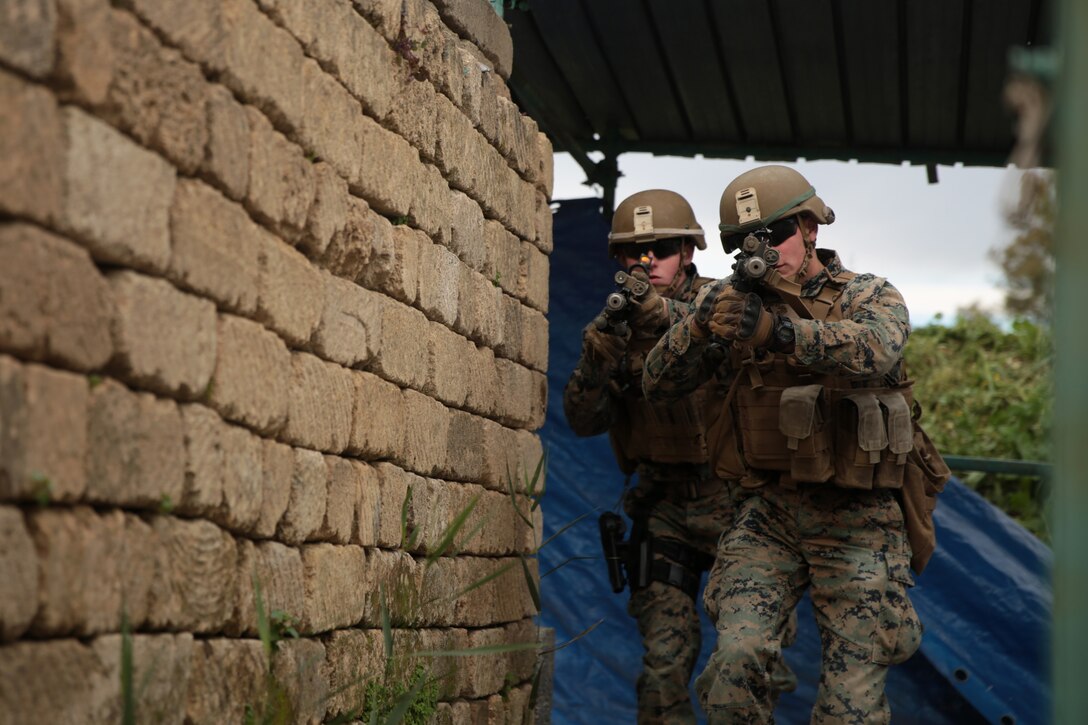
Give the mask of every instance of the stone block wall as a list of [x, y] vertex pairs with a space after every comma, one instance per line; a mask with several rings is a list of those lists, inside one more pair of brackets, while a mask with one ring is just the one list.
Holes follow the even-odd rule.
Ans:
[[[541, 522], [522, 490], [543, 453], [537, 434], [545, 412], [551, 144], [510, 100], [511, 37], [486, 0], [0, 0], [0, 722], [115, 723], [132, 697], [138, 722], [237, 723], [276, 700], [295, 722], [322, 722], [360, 706], [367, 683], [409, 678], [419, 665], [439, 678], [438, 723], [527, 722], [535, 653], [516, 651], [457, 658], [420, 654], [539, 640], [523, 560], [534, 577]], [[261, 621], [275, 611], [281, 640], [270, 653]], [[394, 636], [391, 660], [382, 622], [387, 614]], [[462, 518], [464, 523], [451, 547], [445, 534]]]

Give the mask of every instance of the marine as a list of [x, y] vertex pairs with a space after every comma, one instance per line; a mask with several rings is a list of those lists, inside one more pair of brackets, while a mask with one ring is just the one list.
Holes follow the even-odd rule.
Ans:
[[811, 596], [822, 643], [821, 677], [812, 716], [813, 723], [887, 723], [891, 715], [884, 689], [889, 666], [905, 661], [919, 646], [923, 628], [906, 592], [935, 546], [929, 512], [949, 473], [920, 426], [902, 355], [911, 328], [903, 296], [885, 278], [846, 271], [835, 251], [815, 248], [819, 229], [836, 218], [804, 176], [789, 167], [770, 165], [744, 172], [725, 188], [720, 205], [722, 243], [727, 253], [739, 252], [733, 277], [703, 286], [689, 310], [646, 355], [643, 383], [646, 399], [665, 404], [713, 384], [718, 417], [732, 421], [735, 431], [715, 446], [713, 465], [740, 466], [744, 471], [735, 484], [736, 516], [732, 528], [720, 539], [703, 602], [720, 635], [715, 650], [695, 686], [710, 723], [773, 723], [772, 675], [783, 657], [778, 633], [806, 590]]
[[[622, 201], [615, 211], [608, 240], [608, 253], [620, 263], [624, 298], [612, 296], [602, 313], [584, 329], [582, 353], [564, 391], [564, 411], [571, 427], [580, 437], [608, 433], [621, 472], [637, 478], [634, 487], [625, 486], [623, 507], [633, 524], [623, 563], [631, 589], [628, 612], [637, 621], [645, 652], [637, 685], [638, 723], [695, 723], [695, 716], [688, 690], [701, 644], [701, 629], [696, 604], [702, 574], [710, 567], [719, 537], [732, 523], [733, 509], [729, 486], [709, 465], [702, 409], [708, 392], [696, 389], [665, 405], [646, 400], [641, 387], [645, 354], [711, 279], [699, 276], [693, 261], [695, 249], [705, 249], [704, 233], [686, 199], [671, 191], [656, 189], [639, 192]], [[783, 667], [775, 686], [780, 690], [793, 688], [793, 674]], [[617, 593], [624, 586], [622, 581], [612, 583]]]

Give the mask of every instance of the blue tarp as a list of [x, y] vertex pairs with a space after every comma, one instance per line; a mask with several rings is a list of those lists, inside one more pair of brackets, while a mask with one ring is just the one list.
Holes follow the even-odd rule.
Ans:
[[[606, 226], [599, 213], [599, 199], [562, 201], [554, 219], [555, 249], [551, 259], [549, 389], [547, 419], [541, 434], [549, 457], [545, 511], [545, 538], [562, 531], [541, 550], [543, 625], [555, 628], [557, 643], [572, 642], [556, 652], [552, 717], [557, 725], [635, 722], [634, 683], [639, 671], [642, 649], [635, 623], [626, 613], [627, 593], [612, 594], [600, 552], [596, 515], [605, 510], [615, 510], [623, 485], [606, 437], [576, 438], [567, 425], [562, 410], [562, 390], [580, 352], [580, 331], [601, 309], [615, 270], [605, 253]], [[936, 516], [938, 550], [910, 595], [926, 628], [921, 650], [906, 663], [891, 669], [887, 688], [895, 723], [1042, 723], [1049, 720], [1048, 655], [1051, 551], [1032, 535], [954, 478], [940, 498]], [[819, 673], [819, 639], [807, 596], [798, 609], [799, 637], [785, 657], [800, 679], [797, 691], [781, 698], [776, 715], [779, 723], [807, 723]], [[704, 616], [703, 647], [696, 671], [701, 671], [716, 636]], [[589, 634], [578, 635], [599, 622]]]

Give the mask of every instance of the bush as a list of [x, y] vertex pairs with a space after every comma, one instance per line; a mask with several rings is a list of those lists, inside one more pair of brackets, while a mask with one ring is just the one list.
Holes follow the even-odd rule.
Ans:
[[[943, 454], [991, 458], [1042, 461], [1050, 461], [1050, 425], [1053, 399], [1052, 372], [1053, 351], [1049, 330], [1026, 320], [1014, 322], [1007, 331], [979, 312], [961, 314], [951, 326], [933, 325], [914, 330], [905, 351], [909, 374], [915, 381], [915, 396], [924, 409], [922, 424]], [[1050, 541], [1044, 516], [1048, 484], [1033, 478], [954, 471], [958, 477], [1045, 541]]]

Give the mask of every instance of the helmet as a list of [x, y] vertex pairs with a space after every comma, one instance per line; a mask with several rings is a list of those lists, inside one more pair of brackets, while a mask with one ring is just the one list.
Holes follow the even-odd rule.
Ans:
[[820, 224], [831, 224], [835, 219], [834, 212], [815, 193], [814, 187], [796, 170], [782, 165], [767, 165], [750, 170], [735, 178], [725, 189], [720, 201], [720, 231], [723, 237], [732, 234], [751, 231], [765, 226], [777, 220], [804, 212], [810, 213]]
[[705, 249], [704, 231], [695, 219], [694, 213], [689, 203], [680, 195], [669, 190], [654, 189], [638, 192], [628, 197], [620, 203], [613, 214], [611, 231], [608, 237], [609, 254], [614, 254], [614, 245], [632, 242], [640, 243], [675, 237], [692, 237], [698, 249]]

